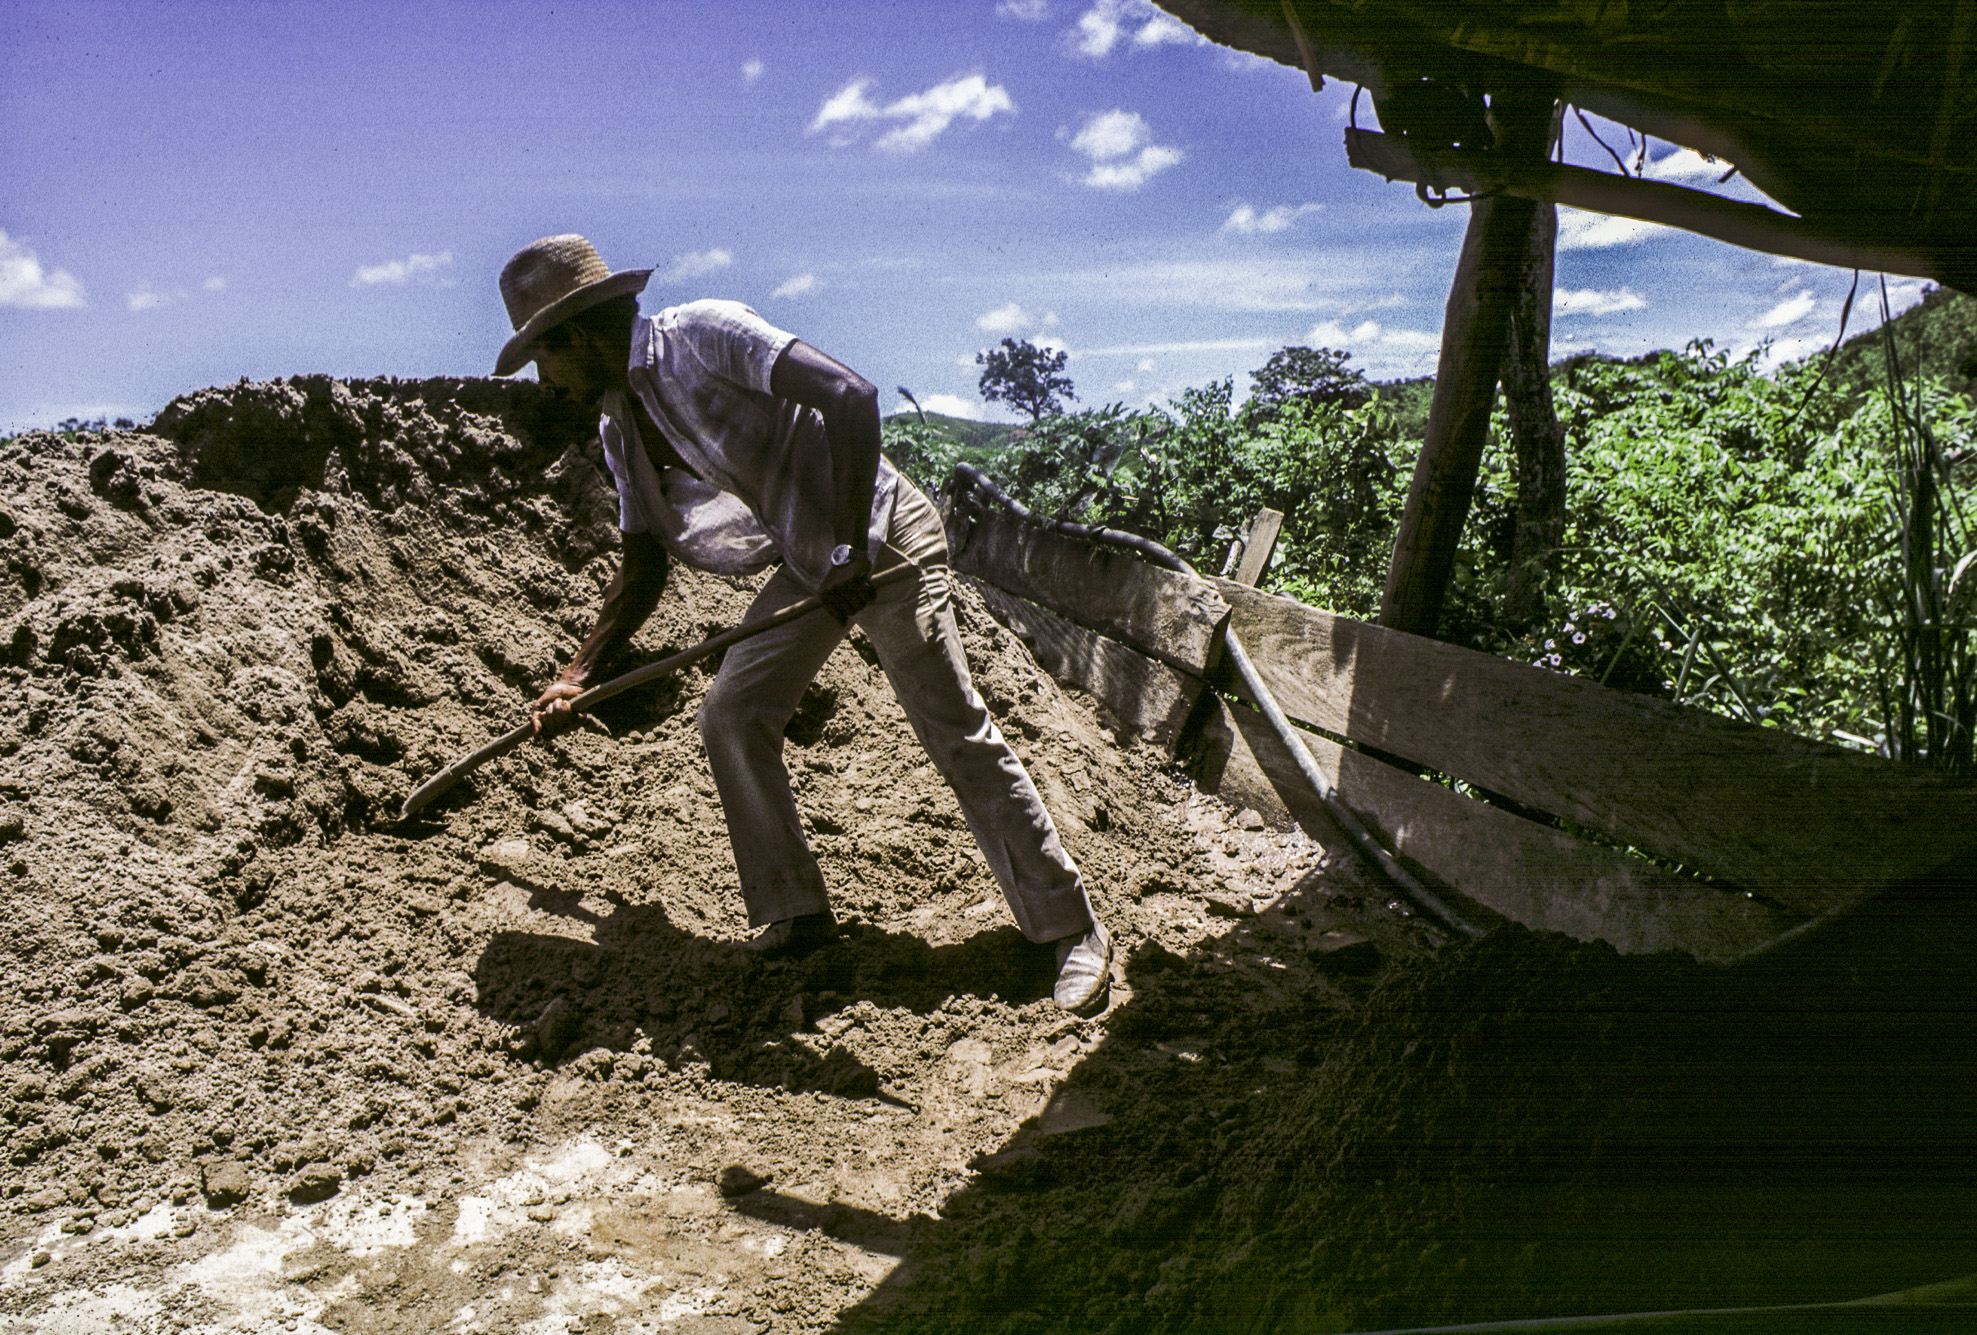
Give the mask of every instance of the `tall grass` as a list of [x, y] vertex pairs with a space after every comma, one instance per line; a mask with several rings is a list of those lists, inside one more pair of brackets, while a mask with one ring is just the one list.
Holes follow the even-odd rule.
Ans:
[[1888, 313], [1885, 278], [1882, 287], [1885, 380], [1895, 477], [1889, 503], [1890, 519], [1899, 540], [1899, 563], [1881, 592], [1896, 648], [1894, 662], [1877, 662], [1877, 684], [1882, 701], [1888, 751], [1899, 759], [1958, 774], [1973, 772], [1973, 731], [1977, 729], [1977, 631], [1969, 614], [1977, 600], [1965, 585], [1977, 553], [1955, 497], [1954, 475], [1923, 410], [1923, 387], [1918, 378], [1912, 389], [1905, 383]]

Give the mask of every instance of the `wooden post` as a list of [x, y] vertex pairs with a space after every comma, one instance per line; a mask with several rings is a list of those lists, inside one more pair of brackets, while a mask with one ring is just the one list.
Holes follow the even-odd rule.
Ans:
[[1532, 627], [1545, 617], [1547, 585], [1555, 567], [1565, 524], [1566, 467], [1563, 429], [1556, 416], [1549, 378], [1549, 337], [1554, 275], [1556, 205], [1539, 204], [1526, 260], [1527, 278], [1513, 308], [1507, 361], [1501, 376], [1510, 431], [1515, 446], [1517, 499], [1512, 553], [1501, 610], [1506, 623]]
[[[1434, 635], [1484, 447], [1515, 303], [1528, 278], [1525, 265], [1537, 203], [1514, 195], [1498, 195], [1475, 200], [1446, 308], [1442, 344], [1426, 436], [1397, 534], [1379, 620], [1385, 626], [1424, 636]], [[1491, 104], [1501, 153], [1542, 162], [1555, 100], [1500, 93]]]
[[1255, 587], [1269, 564], [1284, 519], [1283, 513], [1264, 507], [1252, 520], [1245, 540], [1240, 564], [1233, 578], [1239, 583]]

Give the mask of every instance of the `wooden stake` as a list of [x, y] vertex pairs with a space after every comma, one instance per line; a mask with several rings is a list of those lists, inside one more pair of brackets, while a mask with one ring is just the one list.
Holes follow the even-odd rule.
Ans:
[[[1430, 638], [1435, 632], [1483, 450], [1516, 300], [1528, 279], [1526, 262], [1537, 204], [1523, 197], [1500, 195], [1475, 199], [1446, 307], [1440, 357], [1426, 434], [1398, 531], [1379, 618], [1380, 625]], [[1543, 160], [1555, 100], [1498, 94], [1490, 110], [1498, 129], [1498, 155]]]
[[1284, 520], [1283, 513], [1265, 507], [1252, 519], [1244, 545], [1242, 558], [1234, 578], [1237, 582], [1254, 587], [1258, 583], [1269, 563]]

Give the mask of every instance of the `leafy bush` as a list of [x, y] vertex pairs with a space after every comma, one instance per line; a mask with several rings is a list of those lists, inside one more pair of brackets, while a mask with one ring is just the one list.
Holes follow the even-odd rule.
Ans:
[[[1899, 399], [1827, 380], [1817, 359], [1765, 373], [1756, 354], [1735, 361], [1706, 342], [1629, 361], [1580, 356], [1554, 368], [1554, 397], [1567, 437], [1569, 519], [1542, 626], [1510, 625], [1498, 611], [1514, 535], [1516, 484], [1501, 412], [1481, 469], [1442, 622], [1444, 639], [1801, 733], [1966, 768], [1977, 670], [1976, 545], [1977, 403], [1934, 382]], [[1272, 358], [1283, 390], [1234, 407], [1231, 379], [1188, 390], [1163, 408], [1110, 407], [1043, 417], [979, 463], [1008, 492], [1040, 512], [1153, 536], [1205, 571], [1221, 570], [1228, 545], [1258, 508], [1279, 509], [1286, 518], [1266, 587], [1360, 618], [1376, 616], [1395, 531], [1419, 448], [1420, 386], [1359, 386], [1338, 355], [1294, 362]], [[1295, 392], [1301, 370], [1329, 379], [1322, 394]], [[1918, 494], [1932, 506], [1925, 545], [1914, 520]], [[1933, 695], [1916, 681], [1932, 671], [1941, 679]], [[947, 456], [917, 442], [931, 466]]]

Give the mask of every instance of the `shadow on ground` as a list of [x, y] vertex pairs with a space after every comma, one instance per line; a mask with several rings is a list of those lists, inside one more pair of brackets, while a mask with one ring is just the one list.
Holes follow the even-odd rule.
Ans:
[[[824, 1226], [894, 1245], [904, 1264], [868, 1301], [842, 1315], [840, 1331], [1329, 1331], [1620, 1312], [1846, 1301], [1977, 1271], [1977, 1120], [1972, 903], [1967, 882], [1918, 887], [1823, 935], [1736, 969], [1700, 966], [1680, 956], [1633, 957], [1513, 927], [1387, 968], [1362, 998], [1316, 976], [1261, 1000], [1221, 946], [1184, 960], [1149, 951], [1128, 963], [1134, 998], [1059, 1096], [1109, 1111], [1107, 1124], [1050, 1135], [1049, 1112], [978, 1166], [977, 1180], [916, 1229], [846, 1211]], [[1946, 1329], [1942, 1313], [1913, 1315], [1912, 1327], [1883, 1312], [1873, 1329]]]
[[[1380, 945], [1309, 954], [1257, 919], [1180, 956], [1148, 943], [1122, 962], [1128, 999], [1107, 1017], [1105, 1041], [1078, 1063], [1044, 1111], [976, 1169], [937, 1219], [901, 1218], [744, 1188], [732, 1208], [752, 1218], [825, 1231], [902, 1262], [869, 1299], [841, 1315], [840, 1331], [1327, 1331], [1665, 1309], [1843, 1301], [1977, 1271], [1977, 1083], [1976, 927], [1967, 883], [1923, 886], [1777, 954], [1728, 970], [1673, 955], [1637, 957], [1511, 926], [1431, 954], [1390, 933]], [[598, 945], [510, 932], [490, 942], [479, 971], [483, 1009], [517, 1027], [519, 1057], [623, 1044], [642, 1029], [659, 1059], [706, 1061], [716, 1077], [857, 1098], [895, 1098], [880, 1073], [816, 1038], [815, 1022], [858, 1002], [928, 1013], [959, 996], [1033, 1002], [1049, 987], [1049, 958], [1007, 927], [944, 948], [866, 926], [805, 962], [772, 965], [678, 930], [655, 908], [623, 906], [593, 921]]]
[[854, 1058], [848, 1049], [819, 1042], [813, 1023], [861, 1001], [927, 1014], [957, 995], [997, 999], [1019, 1006], [1046, 996], [1052, 981], [1052, 954], [1026, 941], [1014, 927], [985, 930], [958, 944], [934, 947], [913, 936], [849, 922], [843, 939], [803, 960], [765, 962], [734, 943], [708, 940], [676, 928], [661, 907], [620, 905], [607, 915], [588, 911], [576, 896], [536, 889], [530, 906], [589, 922], [596, 944], [550, 934], [500, 932], [490, 940], [476, 968], [480, 1010], [515, 1029], [514, 1056], [554, 1062], [569, 1053], [627, 1050], [642, 1034], [654, 1058], [672, 1065], [704, 1060], [715, 1079], [856, 1098], [884, 1097], [881, 1073]]

